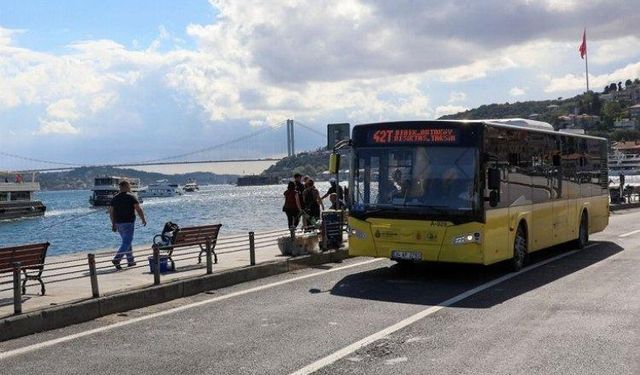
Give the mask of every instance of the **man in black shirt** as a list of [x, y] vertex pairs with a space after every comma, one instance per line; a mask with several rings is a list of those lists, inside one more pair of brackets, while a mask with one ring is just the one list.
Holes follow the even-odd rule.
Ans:
[[112, 261], [117, 270], [121, 269], [120, 262], [123, 256], [126, 255], [129, 267], [136, 265], [133, 255], [132, 248], [132, 242], [134, 233], [135, 219], [136, 212], [141, 220], [143, 225], [146, 226], [146, 219], [137, 199], [130, 191], [130, 185], [128, 181], [124, 180], [119, 183], [120, 192], [111, 199], [109, 211], [112, 225], [112, 231], [119, 233], [122, 239], [122, 243], [113, 260]]
[[343, 190], [341, 186], [337, 184], [336, 178], [332, 178], [328, 181], [330, 182], [330, 187], [325, 195], [320, 198], [323, 200], [327, 197], [329, 197], [333, 194], [336, 194], [337, 204], [338, 208], [339, 207], [343, 206], [344, 202], [343, 200], [344, 198]]

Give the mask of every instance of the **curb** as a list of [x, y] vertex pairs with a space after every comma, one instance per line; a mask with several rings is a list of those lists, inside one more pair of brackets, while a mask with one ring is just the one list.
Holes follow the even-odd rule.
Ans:
[[640, 203], [625, 203], [627, 204], [622, 204], [610, 205], [610, 211], [616, 211], [628, 209], [638, 208], [640, 207]]
[[0, 342], [36, 333], [60, 328], [92, 320], [107, 315], [144, 307], [198, 294], [206, 291], [218, 289], [254, 280], [285, 273], [326, 263], [341, 261], [349, 256], [347, 250], [337, 250], [316, 254], [302, 256], [281, 261], [273, 261], [238, 269], [224, 271], [217, 273], [189, 278], [155, 286], [113, 294], [69, 304], [9, 317], [0, 320]]

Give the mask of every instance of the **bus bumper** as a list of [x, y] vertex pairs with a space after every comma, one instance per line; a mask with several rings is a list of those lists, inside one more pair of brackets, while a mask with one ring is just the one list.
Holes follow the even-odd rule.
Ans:
[[475, 222], [456, 225], [450, 222], [438, 221], [423, 221], [378, 219], [370, 218], [365, 221], [349, 217], [349, 255], [356, 256], [384, 257], [389, 259], [424, 261], [466, 263], [485, 264], [483, 249], [483, 224]]

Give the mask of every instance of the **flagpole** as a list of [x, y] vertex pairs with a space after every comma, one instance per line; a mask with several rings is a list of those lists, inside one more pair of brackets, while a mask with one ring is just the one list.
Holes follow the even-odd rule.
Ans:
[[585, 26], [583, 38], [584, 39], [583, 41], [585, 49], [584, 51], [585, 53], [585, 62], [586, 78], [586, 82], [587, 92], [589, 92], [589, 88], [588, 63], [588, 49], [586, 43], [586, 28]]
[[588, 73], [589, 75], [588, 66], [588, 51], [586, 51], [585, 56], [585, 62], [586, 78], [586, 82], [587, 92], [589, 92], [589, 80]]

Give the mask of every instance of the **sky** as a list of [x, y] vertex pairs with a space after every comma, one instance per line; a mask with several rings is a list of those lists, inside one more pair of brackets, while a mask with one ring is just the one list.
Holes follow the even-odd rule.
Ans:
[[[201, 155], [206, 158], [272, 157], [286, 152], [285, 130], [281, 125], [288, 117], [324, 133], [327, 123], [346, 122], [353, 124], [381, 121], [432, 119], [485, 104], [568, 97], [585, 91], [584, 61], [577, 52], [585, 27], [587, 31], [590, 81], [592, 89], [600, 92], [607, 83], [640, 77], [640, 14], [636, 0], [486, 0], [482, 1], [340, 0], [308, 1], [244, 0], [104, 0], [99, 2], [75, 0], [0, 0], [0, 152], [40, 159], [76, 163], [109, 163], [151, 160], [210, 147], [264, 129], [260, 137]], [[323, 138], [304, 129], [296, 129], [297, 150], [311, 149], [325, 143]], [[0, 169], [42, 167], [38, 163], [15, 159], [0, 155]]]

